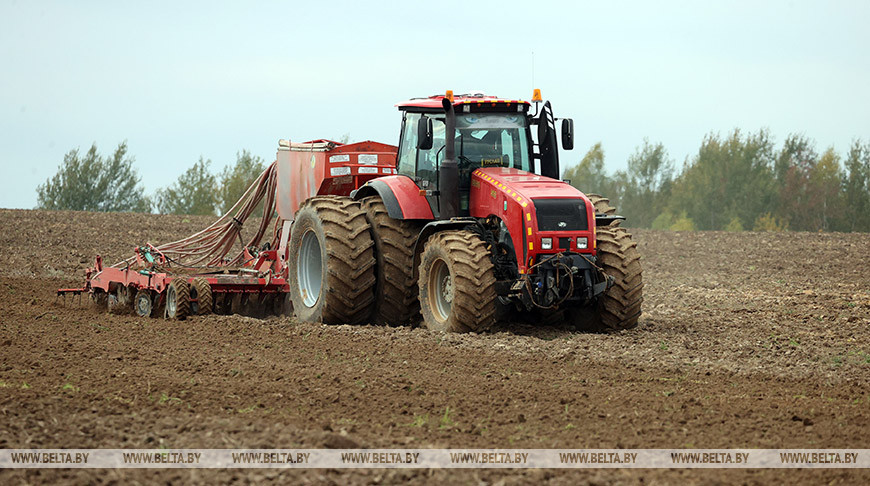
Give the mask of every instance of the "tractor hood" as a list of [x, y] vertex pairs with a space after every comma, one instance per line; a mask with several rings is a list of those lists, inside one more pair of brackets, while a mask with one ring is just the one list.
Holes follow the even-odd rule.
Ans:
[[475, 178], [480, 178], [504, 192], [509, 196], [522, 204], [521, 199], [530, 203], [532, 199], [543, 198], [580, 198], [588, 200], [582, 192], [567, 183], [518, 169], [498, 167], [478, 168], [473, 174]]

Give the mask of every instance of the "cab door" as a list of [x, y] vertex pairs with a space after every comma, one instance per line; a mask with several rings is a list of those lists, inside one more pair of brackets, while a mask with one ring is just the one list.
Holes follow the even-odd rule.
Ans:
[[422, 115], [418, 113], [410, 113], [406, 112], [404, 118], [402, 132], [400, 139], [398, 166], [398, 173], [410, 177], [421, 190], [427, 191], [427, 199], [433, 214], [437, 219], [440, 215], [438, 193], [438, 167], [444, 156], [445, 138], [445, 124], [443, 118], [436, 118], [429, 116], [433, 124], [433, 143], [432, 148], [426, 150], [417, 148], [418, 134], [418, 124]]

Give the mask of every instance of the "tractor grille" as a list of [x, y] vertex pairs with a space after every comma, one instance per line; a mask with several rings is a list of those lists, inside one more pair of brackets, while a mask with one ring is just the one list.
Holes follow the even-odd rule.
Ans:
[[588, 229], [585, 204], [582, 199], [535, 199], [533, 202], [535, 207], [539, 231], [579, 231]]

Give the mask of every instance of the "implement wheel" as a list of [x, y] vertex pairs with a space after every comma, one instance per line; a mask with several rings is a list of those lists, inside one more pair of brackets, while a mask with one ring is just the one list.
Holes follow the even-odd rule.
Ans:
[[445, 231], [431, 236], [426, 243], [419, 270], [419, 297], [424, 324], [429, 329], [445, 332], [480, 332], [489, 329], [496, 321], [496, 302], [495, 279], [490, 254], [484, 242], [476, 234], [466, 231]]
[[291, 301], [297, 317], [303, 322], [323, 322], [329, 324], [359, 324], [370, 318], [374, 299], [375, 273], [374, 245], [370, 233], [370, 226], [359, 203], [346, 197], [315, 197], [306, 201], [296, 214], [289, 245], [290, 249], [289, 262], [291, 266], [289, 273]]
[[191, 314], [190, 287], [189, 283], [181, 278], [175, 278], [170, 283], [166, 291], [166, 297], [164, 317], [167, 319], [175, 319], [182, 320]]
[[414, 243], [421, 228], [420, 224], [413, 221], [397, 220], [390, 217], [385, 206], [380, 197], [373, 196], [362, 199], [362, 205], [366, 212], [366, 217], [372, 228], [371, 232], [375, 248], [376, 274], [375, 300], [373, 318], [376, 324], [400, 325], [419, 320], [419, 305], [417, 282], [414, 275]]
[[134, 300], [134, 308], [135, 312], [138, 316], [145, 317], [151, 316], [153, 308], [154, 308], [151, 293], [149, 290], [142, 289], [138, 291]]
[[104, 291], [100, 289], [95, 289], [91, 296], [94, 306], [101, 310], [106, 310], [108, 305], [108, 294]]
[[191, 315], [203, 315], [211, 313], [213, 309], [213, 296], [210, 285], [205, 278], [197, 277], [192, 280], [190, 288], [190, 309]]

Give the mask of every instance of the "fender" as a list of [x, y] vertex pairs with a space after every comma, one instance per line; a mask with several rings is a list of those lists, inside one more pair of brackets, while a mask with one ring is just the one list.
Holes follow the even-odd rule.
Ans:
[[475, 225], [480, 223], [474, 218], [454, 218], [450, 220], [445, 220], [433, 221], [426, 224], [420, 232], [415, 242], [414, 249], [414, 267], [413, 269], [415, 278], [419, 275], [419, 267], [422, 250], [422, 246], [430, 236], [438, 232], [450, 229], [463, 229], [471, 225]]
[[627, 219], [624, 216], [616, 215], [608, 215], [599, 213], [595, 213], [595, 222], [596, 226], [608, 226], [615, 221], [623, 221]]
[[402, 175], [380, 177], [369, 181], [360, 188], [351, 192], [351, 198], [358, 201], [364, 197], [376, 195], [380, 196], [386, 207], [389, 216], [394, 219], [405, 220], [435, 220], [427, 198], [420, 194], [420, 189], [410, 177]]

